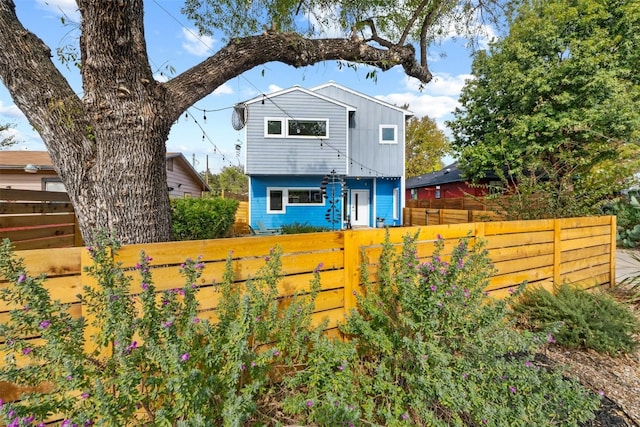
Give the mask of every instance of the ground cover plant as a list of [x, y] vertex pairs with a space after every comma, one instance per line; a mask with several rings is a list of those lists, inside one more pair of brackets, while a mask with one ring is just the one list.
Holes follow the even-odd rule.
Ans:
[[614, 356], [632, 352], [638, 344], [633, 336], [640, 331], [640, 324], [627, 306], [618, 302], [610, 295], [602, 291], [595, 290], [591, 291], [569, 284], [563, 284], [556, 287], [553, 293], [541, 287], [527, 288], [513, 302], [514, 313], [519, 316], [519, 325], [535, 330], [545, 330], [557, 324], [557, 330], [554, 336], [558, 344], [570, 348], [588, 348]]
[[[533, 358], [536, 351], [549, 340], [548, 333], [519, 332], [509, 326], [506, 303], [487, 298], [483, 291], [491, 268], [484, 250], [463, 240], [447, 255], [441, 238], [430, 262], [418, 263], [415, 239], [407, 237], [399, 255], [388, 241], [384, 245], [376, 284], [363, 274], [364, 293], [356, 290], [358, 305], [341, 328], [348, 340], [329, 339], [323, 332], [324, 325], [312, 326], [311, 315], [320, 287], [320, 274], [317, 270], [306, 294], [278, 299], [277, 287], [282, 277], [281, 251], [274, 247], [258, 274], [244, 285], [233, 283], [233, 261], [230, 254], [226, 271], [219, 284], [203, 291], [193, 285], [206, 266], [198, 259], [187, 260], [181, 267], [185, 286], [160, 292], [154, 287], [149, 255], [142, 253], [136, 271], [126, 271], [113, 260], [119, 245], [109, 240], [88, 249], [95, 263], [88, 271], [98, 285], [86, 288], [81, 302], [89, 317], [73, 319], [65, 306], [51, 300], [41, 277], [29, 277], [21, 261], [12, 256], [8, 241], [0, 249], [0, 275], [13, 283], [0, 291], [0, 298], [14, 309], [0, 325], [0, 350], [7, 356], [0, 370], [0, 380], [28, 387], [48, 382], [46, 393], [27, 392], [19, 402], [4, 402], [0, 408], [0, 422], [11, 426], [35, 425], [55, 415], [63, 426], [165, 425], [169, 426], [310, 425], [474, 425], [515, 426], [574, 425], [592, 417], [599, 403], [598, 397], [558, 372], [537, 367]], [[215, 290], [221, 301], [212, 321], [198, 310], [198, 297]], [[130, 274], [141, 275], [141, 286], [133, 290]]]

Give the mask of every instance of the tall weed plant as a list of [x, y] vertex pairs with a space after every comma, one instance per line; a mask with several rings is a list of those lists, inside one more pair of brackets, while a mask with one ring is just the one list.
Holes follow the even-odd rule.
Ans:
[[[571, 426], [591, 417], [599, 399], [559, 372], [536, 367], [533, 354], [545, 343], [546, 335], [516, 332], [507, 321], [505, 303], [489, 299], [483, 294], [490, 268], [485, 252], [462, 241], [450, 255], [443, 254], [443, 240], [438, 240], [436, 252], [429, 263], [418, 263], [414, 238], [406, 237], [402, 253], [396, 255], [388, 240], [384, 245], [377, 284], [370, 281], [362, 264], [364, 293], [357, 293], [358, 309], [350, 313], [342, 329], [348, 340], [329, 339], [323, 331], [326, 326], [312, 321], [315, 300], [320, 291], [320, 264], [306, 294], [283, 299], [277, 295], [282, 278], [281, 250], [274, 247], [257, 275], [245, 284], [234, 283], [234, 262], [230, 254], [225, 272], [218, 285], [201, 290], [194, 285], [206, 266], [198, 259], [188, 260], [180, 267], [185, 285], [161, 292], [154, 285], [149, 256], [142, 251], [136, 271], [126, 271], [113, 260], [119, 245], [107, 239], [89, 250], [95, 263], [86, 271], [98, 285], [85, 288], [82, 302], [87, 318], [73, 318], [68, 307], [52, 300], [43, 284], [45, 277], [29, 277], [21, 260], [14, 258], [7, 241], [0, 249], [0, 275], [13, 283], [0, 291], [0, 299], [12, 308], [7, 320], [0, 323], [0, 349], [6, 357], [0, 371], [0, 380], [26, 387], [39, 387], [23, 394], [20, 401], [0, 403], [0, 423], [13, 426], [44, 425], [45, 420], [58, 419], [61, 426], [164, 426], [317, 425], [325, 426], [410, 425]], [[208, 318], [198, 307], [198, 298], [219, 298], [218, 309]], [[140, 275], [140, 285], [132, 288], [131, 273]]]

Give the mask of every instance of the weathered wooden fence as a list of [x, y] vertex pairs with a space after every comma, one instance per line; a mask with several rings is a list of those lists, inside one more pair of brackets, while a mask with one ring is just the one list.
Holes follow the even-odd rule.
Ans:
[[493, 211], [487, 210], [466, 210], [452, 209], [412, 208], [403, 208], [403, 224], [406, 226], [431, 225], [454, 224], [476, 222], [499, 221], [504, 220], [504, 216]]
[[[335, 232], [163, 243], [124, 246], [116, 256], [125, 268], [132, 268], [133, 290], [140, 289], [140, 279], [133, 268], [139, 260], [139, 254], [142, 249], [151, 257], [155, 285], [159, 291], [184, 285], [176, 267], [187, 258], [200, 256], [205, 265], [204, 273], [198, 284], [201, 316], [215, 319], [220, 293], [215, 291], [217, 282], [221, 281], [227, 256], [232, 250], [234, 281], [239, 285], [256, 274], [273, 247], [279, 246], [283, 250], [282, 261], [283, 277], [279, 286], [280, 297], [285, 297], [308, 291], [314, 270], [320, 270], [322, 286], [313, 315], [316, 322], [328, 320], [329, 333], [336, 333], [336, 327], [356, 305], [355, 293], [360, 292], [361, 253], [365, 256], [367, 267], [375, 280], [379, 253], [387, 231], [391, 240], [399, 249], [404, 235], [417, 233], [418, 258], [429, 260], [438, 235], [445, 239], [445, 252], [450, 252], [460, 238], [482, 239], [495, 266], [487, 291], [498, 298], [508, 295], [509, 290], [523, 282], [550, 287], [553, 283], [572, 282], [586, 287], [609, 286], [615, 276], [615, 216], [506, 222], [470, 223], [404, 228], [350, 230]], [[30, 275], [45, 273], [48, 277], [46, 284], [53, 298], [69, 305], [73, 316], [83, 316], [83, 309], [77, 297], [92, 280], [82, 270], [92, 262], [86, 248], [63, 248], [54, 250], [30, 250], [16, 252], [25, 262]], [[0, 383], [0, 398], [6, 400], [18, 399], [20, 391], [10, 384]], [[0, 302], [0, 321], [7, 321], [11, 308]], [[0, 287], [11, 286], [1, 276]]]
[[80, 246], [83, 244], [74, 210], [67, 193], [8, 189], [0, 189], [0, 239], [8, 238], [13, 242], [17, 250], [44, 248], [54, 248]]
[[432, 199], [422, 199], [418, 200], [414, 199], [410, 199], [405, 202], [407, 208], [412, 208], [444, 209], [467, 210], [491, 210], [498, 209], [500, 205], [499, 201], [494, 198], [468, 196], [463, 197]]

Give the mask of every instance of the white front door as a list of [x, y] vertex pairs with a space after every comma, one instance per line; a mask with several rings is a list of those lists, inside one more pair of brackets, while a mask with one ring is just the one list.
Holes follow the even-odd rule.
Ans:
[[352, 226], [370, 226], [369, 219], [370, 206], [369, 199], [369, 190], [351, 190], [351, 209], [350, 207], [351, 223]]

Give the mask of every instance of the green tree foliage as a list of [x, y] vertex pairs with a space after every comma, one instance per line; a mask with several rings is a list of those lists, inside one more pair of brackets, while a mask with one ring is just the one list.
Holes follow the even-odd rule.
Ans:
[[3, 149], [7, 148], [15, 144], [16, 142], [14, 139], [13, 135], [8, 134], [6, 131], [7, 131], [11, 128], [11, 124], [4, 124], [0, 123], [0, 150]]
[[509, 181], [513, 178], [530, 187], [525, 193], [545, 193], [545, 200], [555, 203], [546, 213], [557, 216], [590, 213], [602, 198], [628, 186], [634, 172], [638, 171], [640, 132], [640, 78], [637, 71], [640, 66], [640, 8], [636, 0], [552, 0], [528, 2], [520, 8], [512, 22], [508, 36], [492, 44], [488, 52], [479, 52], [474, 59], [472, 72], [476, 77], [464, 87], [460, 100], [462, 107], [455, 112], [455, 120], [449, 123], [455, 136], [452, 145], [461, 158], [461, 165], [469, 177], [476, 179], [493, 170]]
[[435, 120], [425, 116], [419, 119], [413, 118], [408, 120], [406, 128], [405, 165], [405, 172], [407, 177], [411, 177], [420, 175], [441, 169], [444, 166], [440, 158], [449, 153], [450, 149], [449, 143], [445, 135], [437, 126]]
[[242, 166], [226, 166], [217, 174], [209, 175], [209, 185], [213, 194], [216, 195], [220, 195], [229, 192], [242, 195], [248, 194], [248, 177], [244, 174]]

